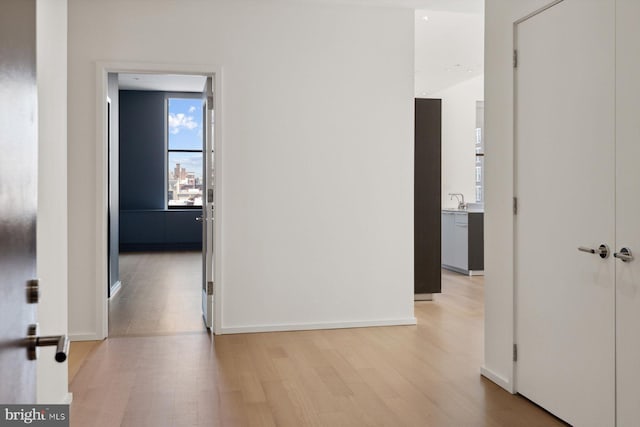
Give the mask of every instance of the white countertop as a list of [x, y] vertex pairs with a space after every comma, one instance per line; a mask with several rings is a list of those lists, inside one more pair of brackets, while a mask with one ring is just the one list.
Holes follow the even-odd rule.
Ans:
[[484, 213], [484, 209], [471, 208], [469, 209], [448, 208], [442, 208], [442, 212], [459, 213]]

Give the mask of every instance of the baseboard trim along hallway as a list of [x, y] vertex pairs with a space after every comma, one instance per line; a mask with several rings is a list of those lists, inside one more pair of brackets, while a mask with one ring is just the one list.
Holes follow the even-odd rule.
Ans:
[[515, 391], [513, 387], [513, 383], [507, 379], [499, 375], [483, 366], [480, 370], [481, 375], [495, 383], [510, 393], [514, 393]]
[[262, 325], [256, 326], [222, 327], [221, 330], [222, 334], [260, 333], [261, 332], [276, 332], [299, 331], [332, 329], [355, 328], [390, 326], [397, 326], [416, 325], [417, 321], [415, 317], [412, 318], [383, 320], [363, 321], [330, 322], [318, 323], [286, 324]]

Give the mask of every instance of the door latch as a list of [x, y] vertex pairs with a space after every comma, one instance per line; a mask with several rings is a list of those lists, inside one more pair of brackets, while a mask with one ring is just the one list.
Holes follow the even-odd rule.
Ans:
[[634, 257], [630, 249], [626, 247], [622, 247], [624, 248], [621, 248], [620, 252], [614, 253], [614, 257], [619, 259], [623, 261], [624, 262], [629, 262], [634, 260]]

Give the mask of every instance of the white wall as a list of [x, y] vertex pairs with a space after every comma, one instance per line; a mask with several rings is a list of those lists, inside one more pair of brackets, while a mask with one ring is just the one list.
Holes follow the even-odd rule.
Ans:
[[450, 200], [449, 193], [463, 193], [467, 203], [476, 201], [475, 186], [475, 153], [476, 131], [476, 101], [484, 101], [484, 76], [480, 75], [430, 95], [431, 98], [442, 98], [442, 207], [457, 207], [457, 199]]
[[[41, 301], [38, 305], [38, 317], [41, 335], [59, 335], [67, 332], [67, 145], [67, 112], [66, 108], [67, 94], [67, 0], [37, 0], [37, 62], [39, 153], [37, 248], [37, 269], [41, 284]], [[54, 347], [43, 347], [40, 351], [37, 367], [37, 402], [48, 404], [64, 403], [68, 395], [68, 384], [67, 363], [57, 363], [54, 359]]]
[[485, 0], [485, 197], [485, 357], [483, 373], [508, 390], [513, 390], [513, 373], [512, 348], [514, 341], [513, 247], [513, 215], [512, 211], [513, 185], [513, 71], [512, 62], [513, 40], [513, 23], [518, 19], [550, 3], [550, 0]]
[[83, 339], [96, 334], [95, 304], [95, 243], [96, 60], [194, 64], [213, 63], [224, 67], [222, 124], [223, 129], [222, 240], [223, 298], [222, 326], [225, 331], [248, 331], [257, 327], [296, 328], [352, 324], [403, 323], [413, 322], [413, 10], [404, 9], [246, 1], [104, 1], [69, 1], [69, 133], [69, 212], [70, 220], [69, 255], [73, 262], [70, 271], [70, 330]]

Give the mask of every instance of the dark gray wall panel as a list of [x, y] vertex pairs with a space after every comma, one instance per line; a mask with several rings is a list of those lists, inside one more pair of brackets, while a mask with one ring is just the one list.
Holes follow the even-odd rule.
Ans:
[[120, 91], [120, 131], [119, 135], [120, 143], [120, 210], [145, 209], [164, 209], [165, 197], [165, 145], [164, 141], [165, 123], [164, 92], [138, 91]]
[[414, 255], [415, 259], [414, 268], [414, 289], [416, 294], [433, 293], [441, 293], [441, 99], [415, 99], [415, 170], [414, 193]]

